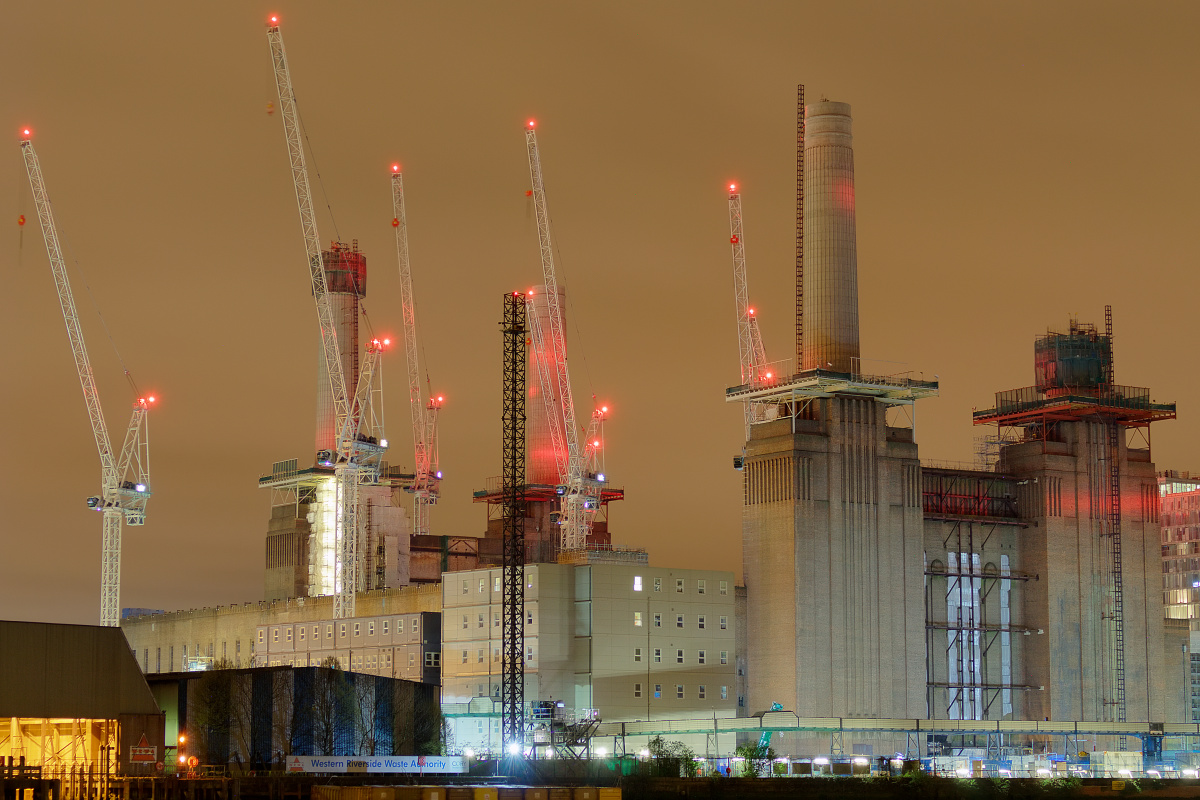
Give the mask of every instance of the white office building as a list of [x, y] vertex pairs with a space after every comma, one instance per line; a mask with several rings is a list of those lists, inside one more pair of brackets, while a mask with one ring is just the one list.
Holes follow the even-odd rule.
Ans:
[[[577, 714], [596, 712], [603, 721], [641, 721], [735, 717], [737, 713], [734, 575], [730, 572], [655, 568], [644, 564], [538, 564], [525, 566], [525, 701], [558, 701]], [[502, 570], [496, 568], [443, 574], [442, 657], [443, 709], [451, 725], [454, 748], [499, 752], [502, 621]], [[701, 754], [717, 749], [717, 741], [687, 742]], [[726, 755], [733, 747], [732, 735], [723, 734], [719, 749]], [[631, 739], [625, 748], [642, 747]]]

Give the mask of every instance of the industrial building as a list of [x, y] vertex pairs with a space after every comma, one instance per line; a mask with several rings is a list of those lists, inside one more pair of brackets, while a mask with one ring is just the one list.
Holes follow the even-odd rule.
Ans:
[[[732, 717], [736, 716], [736, 620], [734, 577], [732, 572], [656, 568], [644, 563], [540, 564], [525, 566], [524, 696], [531, 701], [553, 703], [578, 724], [601, 718], [606, 722]], [[502, 569], [489, 569], [447, 574], [443, 584], [443, 710], [450, 722], [455, 748], [469, 747], [480, 753], [500, 752], [501, 627]], [[723, 734], [722, 752], [733, 750], [733, 734]], [[624, 743], [636, 752], [645, 741]], [[702, 736], [697, 746], [703, 752], [705, 742]]]
[[62, 779], [62, 797], [77, 798], [101, 794], [112, 776], [154, 774], [155, 764], [164, 758], [164, 721], [158, 705], [119, 631], [112, 627], [0, 621], [0, 756], [0, 760], [42, 768], [42, 777]]
[[[743, 384], [727, 390], [727, 400], [755, 406], [743, 457], [743, 553], [747, 599], [748, 712], [763, 712], [777, 702], [800, 716], [972, 720], [1183, 721], [1187, 631], [1165, 623], [1159, 581], [1158, 489], [1147, 430], [1151, 422], [1174, 418], [1175, 406], [1151, 401], [1148, 389], [1118, 385], [1113, 378], [1112, 331], [1072, 321], [1066, 332], [1050, 332], [1035, 343], [1035, 383], [1026, 388], [997, 393], [994, 408], [974, 413], [975, 424], [996, 426], [992, 461], [983, 468], [921, 467], [914, 434], [915, 401], [937, 393], [937, 383], [905, 376], [864, 375], [858, 342], [853, 156], [849, 105], [824, 101], [804, 107], [801, 99], [796, 341], [799, 369], [743, 370]], [[774, 742], [780, 752], [824, 752], [830, 742], [789, 734]], [[855, 752], [902, 749], [905, 742], [862, 733], [854, 738]]]

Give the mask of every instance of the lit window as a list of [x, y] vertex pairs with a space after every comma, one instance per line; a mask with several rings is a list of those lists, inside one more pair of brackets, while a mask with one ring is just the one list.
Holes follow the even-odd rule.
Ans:
[[633, 580], [633, 590], [637, 592], [642, 591], [642, 580], [641, 576], [635, 576]]
[[634, 662], [642, 662], [642, 648], [639, 647], [634, 649]]
[[697, 590], [698, 594], [706, 594], [706, 580], [697, 580]]
[[655, 613], [653, 616], [653, 627], [661, 627], [662, 619], [662, 615], [659, 613]]
[[698, 699], [706, 699], [706, 685], [699, 685], [698, 688], [698, 694], [697, 692]]
[[634, 625], [639, 627], [643, 625], [642, 616], [642, 612], [634, 612]]
[[728, 686], [722, 685], [720, 691], [720, 697], [724, 700], [728, 698], [727, 691]]
[[684, 699], [684, 685], [676, 685], [676, 695], [677, 699]]
[[720, 663], [725, 666], [728, 662], [728, 651], [720, 651]]
[[684, 664], [684, 650], [678, 649], [676, 653], [676, 657], [677, 663]]
[[698, 664], [702, 665], [706, 663], [706, 650], [698, 650]]
[[654, 684], [654, 699], [661, 699], [662, 689], [661, 684]]
[[493, 592], [501, 592], [501, 577], [498, 576], [493, 578]]
[[634, 686], [633, 696], [636, 698], [640, 698], [642, 695], [642, 683], [635, 683]]
[[653, 659], [654, 663], [661, 663], [662, 659], [662, 652], [660, 648], [654, 648], [653, 653]]
[[722, 630], [726, 630], [728, 626], [728, 621], [727, 616], [721, 616], [719, 621], [720, 629]]
[[684, 579], [676, 579], [676, 593], [684, 593]]
[[728, 581], [722, 580], [719, 585], [719, 593], [722, 595], [728, 595]]
[[654, 580], [654, 592], [661, 592], [662, 583], [662, 579], [657, 576]]
[[483, 593], [485, 591], [486, 583], [486, 579], [481, 577], [479, 580], [478, 589], [479, 593]]
[[698, 629], [705, 629], [705, 615], [699, 615], [697, 619], [698, 619]]
[[684, 615], [677, 615], [677, 628], [684, 628]]

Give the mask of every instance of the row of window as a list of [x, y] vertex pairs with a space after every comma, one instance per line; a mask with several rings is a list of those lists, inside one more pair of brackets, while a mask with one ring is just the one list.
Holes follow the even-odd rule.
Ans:
[[[686, 699], [686, 686], [678, 684], [674, 686], [676, 699]], [[662, 699], [663, 693], [663, 684], [653, 684], [653, 699]], [[697, 686], [696, 699], [707, 699], [707, 690], [706, 685], [702, 684]], [[636, 699], [643, 697], [643, 684], [639, 683], [634, 683], [633, 688], [633, 695]], [[720, 699], [728, 699], [728, 686], [723, 684], [720, 688]]]
[[[495, 576], [492, 580], [492, 591], [499, 594], [502, 590], [502, 580], [501, 576]], [[464, 579], [461, 583], [461, 594], [466, 595], [470, 593], [471, 579]], [[486, 591], [487, 579], [481, 576], [478, 580], [478, 593], [483, 593]], [[532, 589], [532, 583], [527, 583], [526, 587]]]
[[[699, 594], [707, 594], [707, 581], [704, 579], [696, 579], [696, 592]], [[638, 592], [643, 591], [643, 580], [641, 576], [635, 576], [633, 580], [633, 590]], [[658, 592], [662, 592], [663, 580], [660, 576], [653, 578], [653, 591]], [[685, 593], [685, 579], [675, 579], [675, 591], [678, 593]], [[724, 595], [728, 595], [728, 581], [722, 579], [719, 583], [719, 594]]]
[[[634, 626], [639, 627], [643, 626], [644, 613], [636, 610], [633, 614], [633, 622]], [[663, 627], [663, 614], [655, 612], [652, 616], [652, 626], [658, 628]], [[675, 627], [680, 629], [685, 628], [685, 615], [680, 614], [675, 616]], [[702, 630], [707, 628], [706, 615], [697, 615], [697, 628]], [[719, 629], [724, 630], [728, 630], [728, 617], [723, 615], [719, 617]], [[464, 628], [465, 626], [465, 618], [464, 616]]]
[[[492, 611], [492, 626], [498, 628], [501, 626], [500, 611]], [[526, 609], [526, 622], [529, 626], [534, 624], [534, 611], [531, 609]], [[477, 628], [485, 628], [485, 615], [482, 613], [477, 613]], [[469, 629], [469, 614], [462, 614], [461, 627], [465, 630]]]
[[[534, 661], [534, 649], [531, 645], [526, 648], [526, 654], [525, 658], [526, 662], [531, 663]], [[485, 659], [485, 649], [479, 648], [476, 652], [476, 663], [484, 663]], [[469, 651], [465, 649], [461, 651], [462, 664], [469, 664]], [[492, 654], [492, 661], [498, 663], [500, 660], [500, 648], [494, 648]]]
[[[653, 648], [652, 653], [652, 657], [653, 663], [662, 663], [663, 659], [663, 650], [660, 648]], [[706, 650], [702, 649], [697, 651], [697, 664], [703, 665], [707, 663], [707, 659]], [[634, 650], [633, 661], [639, 663], [643, 661], [643, 648], [637, 646]], [[676, 663], [681, 664], [685, 663], [685, 652], [682, 648], [675, 651], [675, 657]], [[729, 663], [728, 656], [728, 651], [722, 650], [720, 653], [720, 664], [724, 665]]]
[[[374, 636], [376, 632], [376, 621], [370, 620], [366, 622], [353, 622], [351, 631], [354, 637], [362, 636], [365, 626], [366, 636]], [[394, 619], [396, 635], [403, 635], [406, 631], [405, 618]], [[306, 641], [307, 625], [296, 625], [295, 634], [299, 641]], [[390, 635], [390, 619], [380, 621], [380, 633], [384, 636]], [[407, 629], [414, 633], [419, 633], [419, 619], [414, 617]], [[320, 624], [313, 624], [311, 635], [313, 642], [320, 638]], [[289, 643], [293, 641], [293, 627], [284, 628], [284, 640]], [[328, 640], [333, 638], [334, 623], [326, 623], [325, 635]], [[271, 629], [272, 643], [278, 643], [280, 639], [280, 629], [276, 627]], [[338, 636], [344, 638], [347, 634], [347, 623], [338, 623]], [[258, 644], [265, 644], [266, 628], [258, 630]]]

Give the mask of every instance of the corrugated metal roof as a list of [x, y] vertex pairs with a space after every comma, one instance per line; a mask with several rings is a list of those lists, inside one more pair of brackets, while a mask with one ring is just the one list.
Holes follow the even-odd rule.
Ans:
[[69, 718], [114, 719], [120, 714], [158, 714], [159, 710], [121, 628], [29, 622], [0, 621], [0, 713], [0, 717]]

